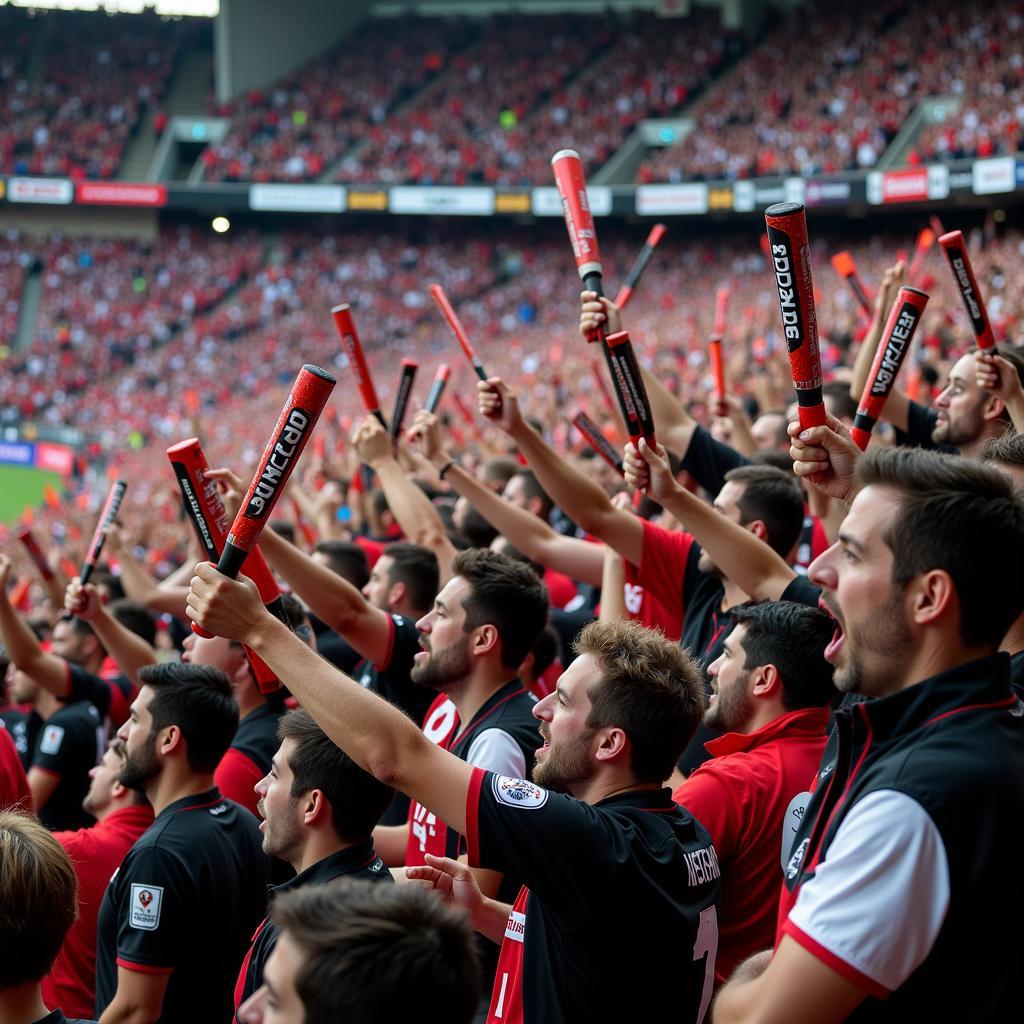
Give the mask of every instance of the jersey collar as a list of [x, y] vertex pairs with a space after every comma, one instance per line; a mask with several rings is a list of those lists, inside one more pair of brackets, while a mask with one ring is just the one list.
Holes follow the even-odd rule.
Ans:
[[205, 808], [214, 806], [225, 801], [218, 788], [215, 786], [210, 789], [181, 798], [165, 807], [157, 817], [162, 817], [168, 814]]
[[610, 796], [598, 802], [595, 806], [605, 808], [628, 806], [646, 810], [657, 811], [676, 809], [677, 805], [672, 801], [672, 790], [663, 787], [659, 789], [645, 789], [631, 790]]
[[789, 738], [804, 737], [824, 737], [827, 729], [829, 712], [827, 707], [802, 709], [784, 714], [751, 733], [727, 733], [705, 743], [705, 748], [715, 758], [735, 753], [749, 751], [781, 737]]
[[271, 887], [271, 891], [276, 894], [309, 885], [321, 884], [371, 865], [378, 859], [371, 838], [364, 842], [333, 853], [316, 862], [294, 877], [281, 885]]

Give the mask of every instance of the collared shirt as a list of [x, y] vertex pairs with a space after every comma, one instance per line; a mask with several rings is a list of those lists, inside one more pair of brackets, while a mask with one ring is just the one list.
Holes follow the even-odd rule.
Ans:
[[752, 733], [727, 733], [706, 744], [712, 758], [703, 764], [673, 793], [673, 800], [682, 805], [710, 831], [723, 875], [719, 952], [716, 964], [716, 981], [721, 985], [744, 958], [772, 945], [775, 933], [781, 872], [781, 849], [788, 849], [804, 808], [825, 747], [829, 709], [822, 707], [786, 712]]
[[[371, 839], [337, 852], [318, 861], [288, 881], [269, 890], [268, 904], [279, 894], [312, 885], [321, 885], [341, 877], [393, 883], [393, 876], [375, 852]], [[256, 992], [262, 985], [265, 966], [277, 942], [279, 929], [267, 916], [261, 923], [253, 936], [252, 944], [242, 964], [234, 990], [234, 1006], [236, 1013], [241, 1004]]]
[[249, 812], [225, 798], [214, 788], [170, 803], [132, 848], [106, 890], [100, 912], [97, 957], [97, 1011], [100, 1016], [117, 993], [117, 967], [142, 973], [169, 975], [160, 1021], [194, 1024], [221, 1024], [231, 1016], [233, 983], [255, 927], [265, 912], [267, 864], [258, 824]]

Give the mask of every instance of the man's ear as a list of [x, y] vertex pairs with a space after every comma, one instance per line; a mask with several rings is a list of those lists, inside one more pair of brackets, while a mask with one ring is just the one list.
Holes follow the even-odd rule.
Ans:
[[952, 579], [947, 571], [936, 569], [921, 574], [910, 584], [910, 613], [915, 623], [923, 626], [934, 625], [953, 610], [957, 613], [955, 617], [959, 620], [959, 601]]
[[767, 543], [768, 533], [767, 527], [763, 520], [755, 520], [747, 524], [746, 529], [759, 539]]
[[631, 754], [631, 745], [625, 731], [619, 727], [610, 727], [606, 729], [599, 730], [600, 740], [596, 752], [597, 760], [606, 762], [625, 757], [627, 765]]
[[388, 594], [388, 607], [394, 607], [397, 603], [403, 599], [407, 590], [405, 582], [401, 581], [396, 581], [389, 587]]
[[781, 688], [782, 684], [781, 677], [776, 666], [771, 663], [757, 668], [752, 677], [751, 695], [757, 699], [767, 699], [777, 696], [781, 696]]

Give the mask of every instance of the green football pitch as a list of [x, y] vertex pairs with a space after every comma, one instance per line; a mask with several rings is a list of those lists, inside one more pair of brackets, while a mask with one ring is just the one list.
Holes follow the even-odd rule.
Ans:
[[61, 477], [58, 473], [17, 466], [0, 466], [0, 523], [9, 525], [19, 518], [27, 505], [35, 507], [41, 505], [44, 499], [44, 486], [49, 485], [59, 492], [61, 491]]

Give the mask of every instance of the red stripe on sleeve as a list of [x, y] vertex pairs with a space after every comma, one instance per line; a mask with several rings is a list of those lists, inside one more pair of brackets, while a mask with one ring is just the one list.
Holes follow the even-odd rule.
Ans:
[[831, 952], [798, 927], [791, 919], [787, 919], [781, 929], [782, 933], [788, 935], [811, 954], [849, 981], [878, 999], [884, 999], [889, 996], [890, 990]]
[[468, 850], [468, 861], [471, 866], [480, 866], [479, 841], [478, 821], [480, 794], [486, 774], [484, 768], [474, 767], [467, 793], [466, 820], [466, 835]]
[[174, 971], [174, 967], [164, 967], [142, 964], [129, 961], [119, 956], [116, 959], [117, 966], [122, 967], [127, 970], [139, 973], [155, 975], [171, 975]]

